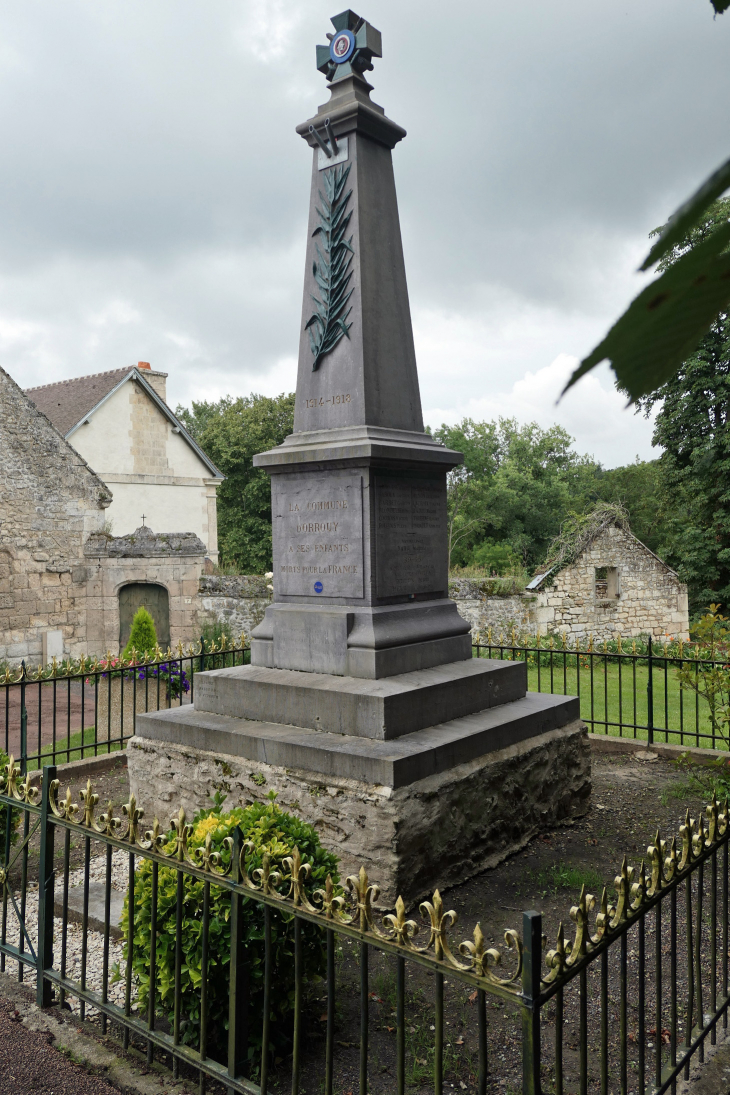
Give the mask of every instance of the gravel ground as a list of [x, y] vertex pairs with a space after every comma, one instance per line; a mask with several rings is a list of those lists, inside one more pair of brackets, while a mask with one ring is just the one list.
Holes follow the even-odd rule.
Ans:
[[0, 1090], [25, 1095], [40, 1091], [47, 1095], [118, 1095], [118, 1091], [101, 1078], [92, 1074], [53, 1047], [54, 1036], [48, 1032], [29, 1030], [20, 1020], [19, 1014], [12, 1003], [0, 999]]
[[[86, 984], [89, 989], [100, 991], [102, 986], [104, 936], [100, 932], [89, 930], [87, 934], [87, 953]], [[67, 932], [66, 967], [68, 977], [80, 982], [83, 932], [80, 925], [69, 922]], [[126, 893], [128, 876], [128, 854], [122, 850], [112, 853], [112, 888]], [[38, 907], [37, 884], [28, 890], [25, 917], [26, 930], [35, 950], [37, 942], [37, 921]], [[92, 858], [90, 866], [90, 880], [104, 883], [107, 859], [103, 855]], [[117, 963], [124, 971], [123, 947], [121, 941], [109, 940], [109, 970]], [[8, 942], [18, 946], [20, 933], [17, 918], [10, 904], [8, 910]], [[124, 1006], [124, 979], [109, 984], [108, 997], [111, 1002]], [[57, 916], [54, 920], [54, 951], [56, 961], [60, 963], [62, 932], [62, 921]], [[83, 883], [83, 867], [69, 873], [69, 887], [77, 886]], [[17, 963], [9, 958], [6, 963], [6, 972], [12, 975], [17, 974]], [[78, 1013], [80, 1009], [79, 1001], [69, 996], [68, 1002], [73, 1012]], [[96, 1008], [87, 1007], [86, 1016], [91, 1019], [100, 1017]], [[20, 895], [15, 893], [16, 900], [20, 905]]]

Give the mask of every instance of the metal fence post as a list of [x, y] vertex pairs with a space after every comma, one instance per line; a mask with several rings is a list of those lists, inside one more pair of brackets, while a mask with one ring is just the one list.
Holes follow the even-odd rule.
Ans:
[[523, 956], [522, 979], [522, 1043], [523, 1095], [542, 1095], [540, 1076], [540, 1047], [541, 1035], [539, 998], [540, 994], [542, 950], [542, 915], [534, 911], [523, 912]]
[[26, 696], [26, 665], [24, 659], [22, 662], [22, 674], [20, 688], [20, 769], [21, 775], [25, 775], [27, 770], [27, 719]]
[[54, 845], [55, 827], [50, 820], [50, 782], [56, 778], [56, 766], [47, 766], [43, 768], [42, 785], [39, 868], [39, 886], [36, 1000], [39, 1007], [49, 1007], [53, 1001], [52, 983], [44, 977], [44, 971], [53, 966], [54, 894]]
[[647, 745], [653, 744], [654, 738], [653, 734], [654, 728], [653, 697], [653, 661], [652, 638], [649, 634], [648, 651], [648, 669], [647, 692]]
[[[242, 936], [243, 899], [239, 893], [231, 892], [230, 936], [229, 1006], [228, 1055], [228, 1076], [235, 1079], [240, 1076], [248, 1056], [248, 1007], [249, 1001], [248, 970], [245, 945]], [[233, 844], [231, 849], [232, 863], [231, 877], [234, 882], [240, 882], [241, 874], [240, 861], [244, 840], [240, 825], [233, 832]], [[267, 1052], [267, 1047], [263, 1046], [262, 1053]], [[233, 1095], [233, 1089], [229, 1088], [229, 1094]]]

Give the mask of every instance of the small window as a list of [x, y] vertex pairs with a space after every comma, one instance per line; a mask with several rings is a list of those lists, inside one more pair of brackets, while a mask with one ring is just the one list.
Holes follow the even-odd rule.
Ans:
[[620, 597], [619, 576], [618, 568], [605, 566], [595, 568], [595, 581], [594, 586], [596, 599], [602, 601], [607, 601]]

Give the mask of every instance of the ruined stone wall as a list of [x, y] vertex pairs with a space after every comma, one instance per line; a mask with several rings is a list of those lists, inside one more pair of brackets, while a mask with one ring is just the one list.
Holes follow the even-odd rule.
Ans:
[[200, 625], [219, 623], [229, 627], [233, 637], [237, 642], [242, 631], [249, 638], [253, 629], [262, 621], [267, 606], [271, 603], [273, 592], [270, 586], [270, 580], [262, 576], [210, 576], [202, 577], [199, 587], [199, 600], [198, 617]]
[[[686, 587], [672, 570], [664, 564], [627, 530], [613, 525], [598, 536], [574, 563], [557, 573], [552, 584], [539, 591], [535, 619], [541, 631], [565, 632], [574, 638], [592, 635], [598, 639], [649, 634], [658, 637], [688, 638], [688, 603]], [[618, 579], [617, 593], [610, 590], [605, 597], [596, 592], [596, 568], [616, 568]]]
[[62, 632], [64, 653], [73, 656], [88, 652], [86, 636], [87, 595], [83, 548], [87, 536], [103, 527], [106, 507], [112, 498], [107, 488], [49, 421], [33, 405], [7, 373], [0, 369], [0, 659], [16, 663], [22, 658], [41, 661], [43, 632], [51, 630]]
[[456, 602], [460, 615], [471, 624], [474, 641], [480, 633], [485, 639], [490, 628], [496, 640], [501, 632], [508, 636], [514, 626], [520, 634], [533, 634], [536, 627], [534, 616], [536, 597], [515, 593], [504, 595], [492, 595], [484, 589], [485, 583], [463, 579], [456, 579], [449, 582], [449, 596]]

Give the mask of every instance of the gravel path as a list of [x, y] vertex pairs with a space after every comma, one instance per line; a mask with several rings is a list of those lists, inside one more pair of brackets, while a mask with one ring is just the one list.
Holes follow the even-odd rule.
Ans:
[[[90, 989], [100, 992], [102, 985], [104, 936], [100, 931], [87, 930], [87, 952], [86, 985]], [[67, 930], [66, 969], [69, 978], [80, 982], [83, 932], [80, 925], [69, 923]], [[37, 943], [38, 891], [35, 883], [27, 892], [25, 920], [26, 930], [35, 951]], [[128, 878], [128, 853], [118, 849], [112, 856], [112, 888], [126, 894]], [[124, 974], [123, 942], [109, 939], [109, 970], [117, 963]], [[106, 856], [93, 857], [90, 864], [90, 881], [105, 882]], [[18, 946], [20, 933], [17, 917], [10, 902], [8, 904], [8, 942]], [[111, 984], [111, 972], [108, 994], [109, 1001], [123, 1007], [125, 991], [124, 978]], [[54, 965], [59, 968], [61, 955], [62, 923], [60, 918], [54, 917]], [[69, 873], [69, 887], [83, 884], [83, 867]], [[5, 971], [11, 975], [17, 974], [17, 961], [7, 958]], [[72, 997], [68, 997], [68, 1002], [73, 1012], [80, 1013], [79, 1001]], [[89, 1019], [98, 1018], [99, 1014], [96, 1008], [87, 1007], [86, 1014]], [[16, 892], [15, 899], [20, 907], [20, 895]], [[56, 894], [61, 894], [58, 880]], [[34, 980], [34, 973], [30, 970], [30, 975]]]

